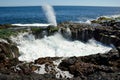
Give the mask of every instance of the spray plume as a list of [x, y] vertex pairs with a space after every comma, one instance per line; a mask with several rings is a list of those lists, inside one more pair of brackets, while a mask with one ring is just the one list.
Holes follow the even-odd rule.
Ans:
[[46, 5], [42, 5], [42, 8], [45, 13], [46, 18], [47, 18], [49, 23], [54, 26], [57, 26], [56, 17], [53, 9], [52, 6], [51, 6], [47, 4]]

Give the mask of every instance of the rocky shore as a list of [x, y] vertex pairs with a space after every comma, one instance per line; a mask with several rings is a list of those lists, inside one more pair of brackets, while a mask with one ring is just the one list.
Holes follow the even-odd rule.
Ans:
[[[16, 26], [8, 25], [0, 25], [0, 51], [0, 80], [120, 80], [120, 22], [112, 21], [107, 22], [103, 22], [98, 19], [98, 21], [92, 21], [91, 20], [92, 24], [86, 24], [70, 23], [68, 22], [59, 24], [58, 27], [59, 28], [49, 27], [45, 29], [37, 28], [32, 28], [30, 32], [30, 30], [19, 30], [17, 31], [13, 29], [7, 29]], [[18, 56], [19, 58], [19, 50], [15, 43], [14, 43], [10, 40], [9, 39], [10, 34], [14, 35], [15, 36], [20, 32], [24, 32], [26, 31], [35, 35], [37, 39], [38, 38], [42, 38], [45, 34], [46, 35], [48, 36], [53, 34], [58, 31], [66, 38], [72, 41], [77, 40], [83, 41], [84, 43], [88, 41], [88, 40], [92, 38], [106, 45], [112, 46], [114, 48], [107, 53], [101, 54], [100, 53], [93, 55], [84, 56], [76, 57], [75, 56], [71, 57], [64, 58], [60, 57], [52, 57], [40, 58], [36, 60], [33, 62], [25, 62], [19, 61]], [[12, 33], [13, 30], [17, 32]], [[10, 31], [6, 31], [6, 30], [6, 29]]]

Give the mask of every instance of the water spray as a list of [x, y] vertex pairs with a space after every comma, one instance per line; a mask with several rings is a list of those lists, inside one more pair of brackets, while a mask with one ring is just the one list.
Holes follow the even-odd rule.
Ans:
[[57, 26], [56, 18], [55, 13], [53, 7], [47, 4], [46, 5], [42, 5], [42, 8], [45, 13], [45, 15], [47, 19], [50, 24], [51, 25], [55, 27]]

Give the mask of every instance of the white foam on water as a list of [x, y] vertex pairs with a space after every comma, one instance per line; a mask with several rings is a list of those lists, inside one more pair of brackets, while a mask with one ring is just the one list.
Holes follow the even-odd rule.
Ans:
[[120, 14], [116, 14], [118, 15], [110, 15], [104, 17], [115, 18], [120, 17]]
[[40, 67], [40, 68], [33, 72], [40, 74], [44, 74], [47, 73], [45, 70], [45, 64], [41, 65], [36, 65]]
[[91, 24], [91, 20], [93, 19], [89, 20], [88, 20], [84, 23]]
[[105, 53], [107, 51], [111, 50], [111, 47], [106, 46], [92, 39], [88, 41], [90, 42], [84, 43], [80, 41], [68, 41], [67, 39], [63, 38], [61, 34], [59, 33], [55, 33], [57, 34], [47, 37], [45, 37], [41, 39], [35, 39], [33, 35], [31, 34], [25, 33], [21, 33], [16, 37], [11, 37], [11, 40], [16, 43], [18, 44], [18, 46], [21, 56], [19, 58], [20, 61], [26, 61], [28, 62], [33, 61], [41, 57], [64, 57], [79, 56], [83, 56], [92, 54], [101, 53]]
[[[100, 17], [104, 17], [114, 19], [120, 17], [120, 14], [116, 15], [106, 15], [97, 17], [96, 19], [97, 21]], [[94, 19], [93, 18], [93, 20], [94, 20]]]
[[45, 27], [51, 25], [49, 24], [38, 23], [35, 23], [31, 24], [11, 24], [14, 26], [21, 26], [22, 27], [26, 26], [30, 26], [33, 27], [31, 26], [35, 27], [34, 26], [38, 27], [36, 26], [41, 27]]
[[[104, 17], [114, 19], [120, 17], [120, 14], [117, 15], [110, 15], [100, 16], [95, 19], [96, 18], [92, 19], [87, 19], [86, 21], [74, 21], [72, 22], [79, 23], [91, 24], [91, 22], [93, 20], [97, 20], [101, 17]], [[118, 20], [119, 21], [120, 23], [120, 20]]]
[[[53, 64], [54, 66], [53, 67], [50, 65], [48, 67], [46, 67], [48, 70], [47, 71], [45, 70], [45, 64], [42, 64], [42, 65], [36, 65], [39, 66], [41, 68], [37, 69], [35, 72], [35, 73], [38, 73], [38, 74], [45, 74], [45, 73], [49, 73], [52, 72], [53, 68], [55, 72], [55, 76], [56, 76], [56, 78], [72, 78], [74, 76], [67, 71], [63, 71], [59, 69], [58, 66], [62, 61], [64, 58], [63, 59], [59, 59], [59, 60], [53, 61]], [[47, 72], [48, 71], [48, 72]]]
[[58, 68], [58, 66], [62, 61], [64, 58], [59, 60], [53, 61], [53, 64], [57, 65], [55, 66], [55, 70], [57, 73], [56, 74], [56, 78], [60, 78], [60, 76], [63, 78], [72, 78], [74, 76], [67, 71], [63, 71]]
[[0, 42], [8, 43], [9, 42], [4, 39], [1, 39], [0, 37]]
[[85, 21], [75, 21], [72, 23], [80, 23], [87, 24], [91, 24], [91, 21], [95, 19], [89, 19]]

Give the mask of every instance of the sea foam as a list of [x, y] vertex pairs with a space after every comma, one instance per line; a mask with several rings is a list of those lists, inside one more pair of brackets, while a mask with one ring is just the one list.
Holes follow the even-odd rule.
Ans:
[[66, 57], [79, 56], [83, 56], [93, 54], [100, 53], [104, 53], [112, 49], [111, 48], [111, 47], [106, 46], [102, 44], [101, 43], [96, 41], [93, 39], [90, 40], [86, 43], [84, 43], [80, 41], [70, 41], [64, 38], [63, 37], [60, 33], [57, 33], [51, 36], [45, 36], [44, 38], [40, 39], [35, 39], [35, 37], [31, 34], [26, 33], [22, 33], [20, 34], [16, 37], [11, 37], [11, 40], [17, 44], [21, 55], [20, 54], [19, 60], [22, 61], [26, 61], [28, 62], [33, 61], [41, 57]]
[[32, 24], [11, 24], [14, 26], [30, 26], [33, 27], [31, 26], [35, 27], [33, 26], [40, 27], [45, 27], [51, 25], [49, 24], [38, 23], [34, 23]]

